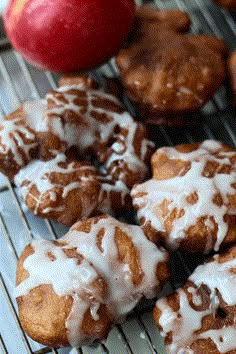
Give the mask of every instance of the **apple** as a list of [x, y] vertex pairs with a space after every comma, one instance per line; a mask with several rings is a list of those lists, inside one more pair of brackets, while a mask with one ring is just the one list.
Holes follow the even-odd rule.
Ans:
[[57, 72], [69, 72], [89, 70], [102, 64], [111, 57], [118, 51], [129, 31], [134, 19], [135, 11], [135, 0], [14, 0], [10, 0], [4, 14], [4, 25], [9, 39], [15, 49], [29, 62], [41, 68], [51, 70]]

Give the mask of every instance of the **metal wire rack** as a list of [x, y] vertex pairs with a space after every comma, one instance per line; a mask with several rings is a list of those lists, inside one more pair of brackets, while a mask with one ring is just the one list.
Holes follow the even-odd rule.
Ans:
[[[40, 238], [55, 239], [63, 235], [67, 229], [62, 226], [48, 220], [43, 220], [33, 217], [23, 206], [16, 189], [1, 174], [0, 179], [0, 297], [0, 354], [23, 354], [28, 353], [41, 354], [45, 353], [98, 354], [164, 354], [165, 352], [162, 340], [152, 321], [152, 312], [153, 302], [146, 302], [139, 306], [128, 318], [125, 324], [115, 326], [111, 332], [106, 342], [95, 347], [85, 347], [77, 349], [59, 349], [45, 348], [29, 339], [21, 328], [17, 314], [17, 309], [13, 293], [17, 260], [24, 247], [34, 238]], [[11, 49], [0, 24], [0, 118], [18, 108], [21, 102], [45, 96], [48, 90], [56, 87], [57, 77], [48, 72], [42, 72], [27, 64], [18, 53]], [[203, 109], [194, 116], [201, 123], [196, 126], [176, 129], [170, 128], [157, 127], [153, 130], [152, 134], [157, 146], [170, 145], [190, 142], [201, 141], [208, 138], [220, 140], [236, 148], [236, 127], [235, 112], [227, 100], [228, 90], [226, 84]], [[189, 13], [192, 20], [192, 32], [197, 33], [203, 33], [214, 34], [224, 39], [232, 51], [236, 46], [236, 21], [233, 14], [216, 6], [209, 0], [155, 0], [151, 4], [164, 9], [177, 7]], [[164, 290], [165, 294], [182, 284], [186, 278], [197, 264], [202, 261], [204, 257], [187, 257], [177, 253], [171, 259], [173, 272], [171, 280]], [[91, 73], [99, 81], [104, 73], [107, 76], [117, 76], [118, 72], [112, 59], [108, 64]], [[130, 110], [132, 109], [127, 100], [124, 100]], [[143, 3], [151, 3], [144, 0]]]

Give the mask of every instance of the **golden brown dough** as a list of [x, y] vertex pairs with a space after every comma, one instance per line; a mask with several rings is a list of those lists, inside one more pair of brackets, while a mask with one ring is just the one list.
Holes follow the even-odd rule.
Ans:
[[119, 53], [116, 59], [126, 93], [137, 110], [141, 115], [142, 119], [155, 124], [182, 125], [186, 119], [185, 113], [192, 112], [202, 107], [222, 84], [226, 76], [226, 67], [224, 58], [227, 54], [227, 49], [223, 41], [215, 37], [207, 35], [191, 35], [182, 34], [189, 29], [190, 20], [187, 14], [178, 10], [161, 11], [143, 6], [137, 12], [136, 19], [126, 45]]
[[[75, 161], [71, 162], [67, 160], [65, 155], [59, 154], [56, 158], [48, 161], [44, 161], [36, 160], [30, 163], [23, 169], [19, 172], [15, 178], [15, 183], [19, 188], [24, 201], [27, 206], [32, 213], [40, 217], [53, 219], [63, 224], [70, 226], [83, 217], [92, 215], [97, 207], [101, 185], [98, 179], [98, 173], [95, 167], [88, 163]], [[107, 200], [110, 200], [108, 195]]]
[[223, 245], [235, 242], [236, 237], [236, 152], [231, 148], [219, 142], [211, 140], [207, 140], [202, 143], [181, 145], [174, 147], [163, 147], [157, 150], [152, 157], [153, 178], [142, 184], [134, 186], [131, 192], [134, 207], [137, 209], [140, 222], [148, 238], [155, 242], [166, 246], [171, 250], [179, 249], [188, 252], [208, 252], [214, 249], [216, 251]]
[[120, 215], [123, 211], [132, 209], [132, 202], [130, 196], [130, 189], [120, 180], [115, 181], [109, 176], [104, 176], [91, 164], [87, 162], [69, 161], [64, 154], [59, 154], [56, 158], [46, 161], [35, 160], [31, 162], [17, 174], [14, 180], [19, 189], [24, 202], [31, 212], [39, 217], [52, 219], [65, 225], [71, 226], [78, 220], [85, 217], [106, 213]]
[[236, 298], [235, 294], [236, 278], [236, 247], [234, 247], [222, 255], [217, 255], [210, 259], [208, 263], [199, 266], [189, 278], [186, 284], [171, 295], [157, 301], [154, 311], [154, 319], [159, 329], [161, 334], [165, 339], [166, 350], [168, 354], [182, 353], [201, 354], [205, 353], [214, 354], [234, 354], [236, 351], [236, 327], [235, 323], [236, 309]]
[[17, 269], [16, 281], [17, 285], [15, 292], [19, 309], [19, 316], [23, 329], [35, 340], [45, 345], [58, 347], [67, 345], [78, 346], [100, 340], [106, 337], [112, 325], [126, 316], [143, 297], [150, 298], [154, 297], [166, 281], [169, 275], [167, 264], [168, 258], [167, 252], [159, 249], [151, 242], [147, 240], [140, 227], [124, 224], [109, 216], [104, 216], [84, 220], [75, 224], [63, 238], [57, 241], [38, 240], [27, 246], [20, 258]]
[[221, 6], [226, 8], [230, 10], [236, 10], [236, 1], [234, 0], [212, 0], [216, 3]]
[[13, 113], [4, 118], [0, 123], [0, 171], [8, 176], [12, 180], [17, 172], [32, 159], [37, 157], [39, 145], [36, 137], [35, 124], [30, 124], [30, 112], [35, 111], [36, 118], [43, 108], [43, 104], [39, 101], [37, 104], [31, 103], [24, 103], [22, 107]]
[[[73, 299], [67, 296], [62, 297], [57, 295], [54, 291], [52, 285], [48, 284], [44, 284], [32, 290], [26, 295], [17, 299], [21, 323], [26, 332], [30, 334], [31, 338], [45, 345], [53, 347], [58, 347], [70, 345], [67, 339], [65, 323], [72, 309]], [[96, 335], [102, 338], [106, 335], [111, 325], [111, 316], [108, 312], [105, 306], [101, 306], [98, 310], [98, 316], [100, 317], [100, 321], [95, 321], [92, 317], [90, 311], [86, 311], [82, 324], [82, 328], [92, 336]], [[17, 284], [19, 284], [29, 277], [29, 273], [24, 268], [24, 261], [35, 252], [33, 248], [30, 244], [23, 252], [19, 261], [17, 275]], [[97, 294], [102, 297], [106, 295], [106, 284], [102, 278], [97, 278], [91, 285], [91, 289]], [[72, 258], [78, 256], [72, 249], [71, 253], [67, 252], [67, 256]], [[92, 295], [85, 292], [84, 296], [90, 296]]]

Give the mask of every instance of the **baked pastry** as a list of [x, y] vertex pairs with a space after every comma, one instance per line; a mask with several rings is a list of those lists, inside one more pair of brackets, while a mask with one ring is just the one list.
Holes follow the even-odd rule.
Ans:
[[122, 320], [137, 304], [143, 298], [154, 298], [169, 276], [167, 263], [168, 255], [166, 251], [157, 248], [152, 242], [148, 241], [139, 226], [127, 225], [109, 216], [104, 215], [96, 218], [86, 219], [75, 224], [64, 237], [57, 241], [36, 240], [26, 247], [19, 260], [16, 279], [17, 285], [15, 293], [19, 309], [19, 317], [23, 328], [30, 337], [45, 345], [57, 347], [70, 345], [76, 347], [94, 342], [105, 338], [113, 324]]
[[182, 34], [188, 30], [190, 23], [188, 15], [178, 10], [161, 11], [143, 6], [138, 9], [133, 28], [124, 48], [118, 54], [116, 61], [126, 93], [136, 109], [141, 115], [142, 119], [152, 123], [171, 125], [182, 125], [186, 118], [185, 113], [193, 112], [202, 107], [212, 96], [221, 85], [226, 77], [226, 67], [224, 58], [227, 54], [227, 48], [223, 41], [213, 36], [205, 35]]
[[211, 140], [207, 140], [201, 143], [181, 145], [174, 147], [164, 147], [157, 150], [152, 157], [153, 178], [139, 185], [134, 186], [131, 192], [134, 206], [137, 210], [140, 223], [149, 239], [159, 244], [163, 244], [171, 250], [179, 249], [188, 252], [208, 252], [212, 250], [218, 251], [221, 245], [225, 245], [236, 241], [236, 152], [231, 148], [219, 142]]
[[121, 211], [128, 210], [132, 207], [129, 188], [121, 181], [113, 181], [111, 176], [102, 176], [93, 165], [87, 162], [69, 161], [64, 154], [59, 154], [53, 159], [47, 161], [33, 160], [16, 175], [14, 180], [15, 184], [19, 189], [25, 204], [32, 213], [40, 217], [52, 219], [65, 225], [71, 226], [78, 220], [82, 218], [101, 213], [120, 214]]
[[236, 10], [236, 1], [234, 0], [212, 0], [216, 3], [221, 6], [231, 10]]
[[216, 354], [234, 354], [236, 351], [236, 326], [235, 322], [236, 312], [236, 298], [235, 294], [236, 278], [236, 248], [235, 246], [227, 252], [221, 255], [216, 255], [210, 259], [208, 263], [199, 266], [189, 278], [186, 284], [171, 295], [157, 301], [154, 311], [154, 319], [159, 329], [161, 334], [165, 339], [166, 349], [168, 354], [184, 353], [199, 354], [207, 353]]
[[69, 162], [64, 154], [59, 154], [56, 158], [46, 161], [35, 160], [30, 163], [17, 174], [14, 181], [16, 185], [20, 188], [20, 192], [27, 207], [36, 215], [40, 217], [52, 219], [66, 225], [71, 225], [81, 218], [92, 214], [97, 207], [98, 201], [98, 196], [100, 192], [100, 184], [98, 180], [98, 173], [94, 166], [86, 162], [79, 162], [77, 161]]
[[[0, 121], [0, 171], [8, 176], [12, 181], [15, 174], [33, 158], [37, 157], [38, 149], [39, 145], [36, 138], [36, 133], [35, 131], [37, 123], [37, 119], [41, 114], [42, 116], [45, 109], [45, 103], [44, 100], [32, 103], [24, 103], [21, 108]], [[32, 111], [34, 113], [35, 121], [32, 116]]]
[[122, 180], [129, 188], [138, 180], [144, 180], [148, 173], [148, 163], [153, 146], [151, 142], [146, 139], [147, 135], [146, 129], [142, 124], [135, 122], [118, 99], [114, 96], [92, 87], [97, 84], [93, 80], [81, 77], [78, 84], [74, 84], [70, 86], [66, 85], [64, 80], [62, 86], [56, 90], [49, 92], [46, 97], [47, 101], [47, 109], [44, 118], [44, 123], [47, 127], [47, 133], [42, 135], [41, 144], [43, 150], [42, 155], [47, 158], [52, 155], [57, 151], [63, 152], [76, 151], [78, 159], [85, 155], [94, 156], [107, 172], [110, 175], [116, 180]]
[[[132, 207], [130, 195], [130, 189], [134, 183], [143, 181], [149, 174], [149, 163], [154, 144], [147, 137], [147, 130], [143, 125], [134, 121], [117, 97], [97, 88], [98, 84], [91, 78], [83, 76], [79, 77], [68, 76], [61, 79], [59, 88], [48, 93], [45, 100], [24, 104], [22, 109], [5, 118], [0, 129], [0, 156], [1, 170], [14, 181], [19, 188], [26, 205], [37, 216], [50, 218], [70, 226], [81, 217], [101, 213], [117, 214]], [[87, 162], [91, 162], [97, 169], [92, 168]], [[61, 170], [60, 164], [64, 165]]]

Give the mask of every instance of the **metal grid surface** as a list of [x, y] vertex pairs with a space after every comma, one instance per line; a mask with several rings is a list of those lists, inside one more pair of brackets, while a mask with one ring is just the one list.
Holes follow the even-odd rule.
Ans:
[[[29, 353], [114, 354], [165, 354], [162, 341], [152, 321], [152, 312], [153, 302], [147, 302], [139, 306], [128, 318], [124, 324], [115, 326], [105, 343], [95, 347], [85, 347], [78, 349], [52, 349], [43, 347], [26, 336], [22, 330], [17, 315], [17, 308], [13, 293], [17, 260], [24, 247], [34, 238], [56, 239], [64, 234], [67, 228], [50, 221], [36, 218], [29, 213], [23, 206], [16, 189], [1, 174], [0, 179], [0, 309], [0, 353], [21, 354]], [[45, 96], [49, 89], [56, 87], [57, 77], [48, 72], [42, 72], [25, 63], [21, 56], [11, 49], [0, 26], [0, 118], [18, 108], [21, 102]], [[204, 108], [201, 112], [195, 114], [196, 119], [201, 122], [197, 126], [176, 129], [170, 128], [156, 127], [151, 131], [157, 146], [170, 145], [200, 141], [208, 138], [220, 140], [236, 148], [236, 133], [235, 112], [227, 99], [228, 91], [225, 85]], [[206, 0], [157, 0], [152, 3], [160, 8], [170, 8], [177, 7], [188, 12], [192, 20], [192, 32], [214, 34], [224, 39], [232, 51], [236, 46], [236, 22], [232, 13], [220, 8]], [[204, 258], [188, 257], [177, 253], [171, 259], [173, 274], [170, 282], [164, 290], [165, 294], [182, 284], [197, 263]], [[117, 76], [118, 73], [113, 61], [90, 74], [102, 81], [102, 74], [109, 76]], [[125, 98], [125, 102], [132, 113], [132, 108]], [[151, 1], [142, 1], [146, 3]]]

